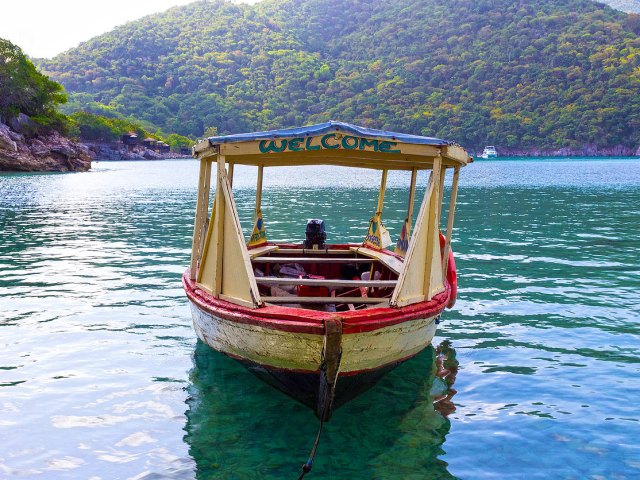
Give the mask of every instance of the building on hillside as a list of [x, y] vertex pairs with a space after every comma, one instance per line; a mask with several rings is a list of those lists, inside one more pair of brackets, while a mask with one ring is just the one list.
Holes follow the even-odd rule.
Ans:
[[127, 147], [128, 151], [132, 151], [135, 147], [139, 145], [139, 140], [137, 135], [133, 133], [127, 133], [129, 134], [125, 134], [121, 135], [120, 140], [123, 145]]

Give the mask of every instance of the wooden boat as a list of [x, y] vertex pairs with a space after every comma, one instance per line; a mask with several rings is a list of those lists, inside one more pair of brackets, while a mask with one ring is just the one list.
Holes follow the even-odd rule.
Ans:
[[[328, 420], [333, 409], [371, 387], [382, 375], [423, 350], [432, 341], [441, 312], [455, 303], [456, 275], [451, 243], [459, 170], [471, 160], [464, 148], [440, 139], [375, 130], [334, 121], [306, 127], [208, 138], [194, 146], [194, 154], [201, 164], [190, 269], [183, 275], [183, 284], [190, 303], [197, 337], [214, 349], [239, 361], [260, 378], [314, 409], [321, 420]], [[332, 165], [380, 170], [381, 176], [378, 203], [363, 242], [325, 244], [321, 220], [308, 223], [305, 244], [268, 242], [261, 207], [263, 171], [267, 167]], [[382, 215], [388, 170], [411, 171], [407, 215], [394, 251], [388, 249]], [[234, 165], [256, 165], [258, 172], [254, 227], [248, 243], [243, 235], [232, 190]], [[418, 170], [430, 170], [427, 188], [413, 230], [411, 226]], [[439, 230], [446, 170], [453, 172], [445, 236]], [[208, 212], [212, 166], [217, 166], [215, 197], [212, 210]]]

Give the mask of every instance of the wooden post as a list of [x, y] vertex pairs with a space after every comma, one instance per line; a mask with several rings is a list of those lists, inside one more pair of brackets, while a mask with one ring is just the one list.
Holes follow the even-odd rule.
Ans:
[[410, 229], [412, 222], [412, 218], [414, 205], [416, 188], [417, 176], [418, 171], [417, 168], [413, 168], [412, 171], [410, 186], [410, 190], [408, 204], [407, 217], [408, 221], [407, 226], [407, 235], [409, 235]]
[[437, 223], [438, 229], [440, 229], [441, 222], [442, 210], [444, 194], [444, 188], [446, 173], [446, 166], [442, 166], [441, 171], [440, 177], [439, 194], [438, 206]]
[[448, 216], [447, 230], [442, 262], [443, 262], [442, 271], [443, 269], [443, 279], [446, 279], [449, 253], [451, 249], [451, 245], [452, 231], [454, 219], [455, 207], [457, 198], [458, 182], [460, 167], [456, 165], [454, 172], [450, 196], [450, 200]]
[[229, 163], [228, 166], [228, 172], [227, 174], [229, 182], [229, 184], [231, 187], [233, 183], [234, 169], [234, 165], [233, 163]]
[[438, 241], [436, 232], [438, 228], [438, 220], [437, 216], [439, 212], [438, 202], [440, 197], [440, 182], [442, 158], [439, 153], [434, 159], [432, 174], [432, 183], [434, 187], [429, 207], [427, 229], [427, 246], [425, 270], [424, 291], [425, 301], [430, 300], [432, 287], [431, 282], [431, 275], [433, 264], [434, 241]]
[[386, 185], [388, 170], [386, 170], [386, 169], [382, 171], [382, 175], [379, 194], [378, 202], [376, 212], [379, 216], [382, 212], [384, 199], [386, 189]]
[[192, 251], [190, 267], [190, 279], [195, 281], [200, 260], [202, 239], [203, 235], [207, 216], [210, 190], [211, 168], [211, 162], [210, 158], [204, 158], [200, 160], [200, 168], [198, 186], [198, 192], [192, 242]]
[[217, 169], [216, 206], [216, 213], [214, 221], [217, 222], [217, 234], [215, 239], [212, 239], [215, 243], [216, 265], [212, 293], [218, 298], [222, 289], [222, 280], [224, 237], [225, 211], [226, 207], [222, 183], [223, 176], [222, 173], [225, 168], [225, 156], [218, 154], [217, 161]]
[[258, 168], [258, 171], [256, 191], [256, 195], [255, 214], [257, 215], [261, 208], [261, 203], [263, 183], [263, 168], [264, 168], [261, 164]]

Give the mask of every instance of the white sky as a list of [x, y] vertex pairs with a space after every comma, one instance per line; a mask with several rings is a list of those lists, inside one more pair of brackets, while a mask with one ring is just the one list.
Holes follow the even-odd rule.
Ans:
[[[191, 3], [195, 0], [113, 0], [103, 1], [81, 0], [0, 0], [0, 38], [7, 39], [17, 45], [29, 56], [39, 58], [50, 58], [96, 36], [111, 30], [117, 26], [150, 14], [163, 11], [173, 6]], [[256, 3], [257, 0], [234, 0], [238, 3]]]

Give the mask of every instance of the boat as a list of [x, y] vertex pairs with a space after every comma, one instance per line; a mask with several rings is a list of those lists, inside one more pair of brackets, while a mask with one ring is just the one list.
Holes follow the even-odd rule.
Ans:
[[480, 158], [486, 159], [491, 158], [497, 158], [497, 152], [495, 146], [485, 146], [483, 152], [480, 156]]
[[[384, 131], [333, 121], [304, 127], [206, 138], [195, 145], [192, 152], [199, 162], [199, 177], [191, 256], [191, 263], [181, 279], [190, 304], [195, 332], [202, 342], [241, 363], [259, 378], [313, 409], [322, 422], [328, 420], [335, 409], [373, 386], [385, 374], [429, 346], [443, 310], [455, 304], [457, 280], [451, 242], [460, 169], [472, 160], [464, 148], [454, 143], [435, 138]], [[261, 207], [264, 168], [288, 166], [305, 167], [313, 164], [372, 169], [381, 173], [377, 205], [361, 243], [328, 242], [324, 223], [332, 218], [310, 220], [301, 230], [300, 241], [270, 242], [267, 237], [268, 218], [263, 218]], [[408, 204], [403, 226], [394, 249], [390, 250], [390, 234], [384, 226], [382, 218], [388, 172], [395, 170], [410, 172]], [[248, 241], [244, 236], [232, 191], [234, 166], [247, 165], [258, 168], [253, 226]], [[419, 170], [429, 172], [428, 181], [414, 227], [412, 222]], [[451, 190], [446, 222], [440, 221], [446, 172], [451, 171]], [[214, 206], [209, 208], [213, 166], [216, 170]]]

